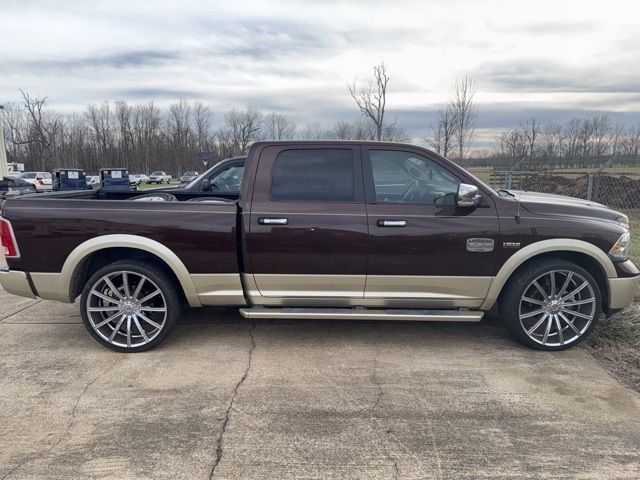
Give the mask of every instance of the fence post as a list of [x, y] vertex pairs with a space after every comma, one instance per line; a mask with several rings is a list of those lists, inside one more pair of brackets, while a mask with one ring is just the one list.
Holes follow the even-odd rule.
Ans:
[[586, 199], [590, 201], [593, 200], [593, 191], [594, 175], [595, 174], [591, 173], [588, 176], [588, 182]]
[[513, 172], [509, 171], [506, 176], [506, 180], [507, 186], [506, 184], [506, 189], [510, 190], [512, 187], [512, 173]]

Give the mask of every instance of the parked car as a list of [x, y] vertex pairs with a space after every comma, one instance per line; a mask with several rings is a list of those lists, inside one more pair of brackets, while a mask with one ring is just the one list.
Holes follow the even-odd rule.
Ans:
[[194, 180], [199, 176], [198, 172], [194, 171], [187, 171], [183, 173], [183, 174], [180, 178], [180, 182], [183, 183], [188, 183]]
[[31, 193], [36, 193], [36, 187], [31, 183], [16, 177], [7, 176], [7, 177], [0, 178], [0, 202], [9, 197]]
[[149, 176], [148, 176], [144, 174], [130, 174], [130, 181], [136, 185], [140, 185], [149, 181]]
[[155, 183], [159, 184], [166, 183], [170, 183], [171, 179], [172, 179], [171, 175], [166, 174], [164, 171], [154, 171], [149, 177], [149, 178], [146, 182], [147, 184], [151, 184]]
[[96, 189], [100, 188], [101, 184], [100, 177], [99, 175], [96, 175], [92, 176], [86, 176], [87, 186], [92, 189]]
[[163, 341], [176, 324], [184, 302], [191, 306], [233, 306], [250, 319], [275, 318], [459, 321], [478, 322], [496, 303], [508, 331], [523, 344], [541, 350], [562, 350], [580, 343], [595, 326], [602, 311], [607, 315], [630, 305], [640, 279], [640, 271], [628, 257], [630, 245], [629, 218], [598, 203], [571, 198], [493, 189], [457, 165], [428, 150], [411, 145], [377, 142], [258, 142], [250, 146], [239, 194], [195, 194], [181, 189], [147, 192], [63, 192], [11, 198], [4, 203], [0, 225], [8, 268], [0, 272], [0, 283], [9, 293], [71, 303], [78, 298], [84, 324], [95, 340], [116, 351], [131, 352], [149, 349]]
[[28, 182], [33, 184], [38, 192], [51, 191], [53, 187], [52, 175], [48, 172], [24, 172], [20, 174], [19, 173], [18, 177]]

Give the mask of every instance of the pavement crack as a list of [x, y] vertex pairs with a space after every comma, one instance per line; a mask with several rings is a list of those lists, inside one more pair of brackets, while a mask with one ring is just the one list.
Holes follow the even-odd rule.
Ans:
[[5, 474], [0, 480], [4, 480], [19, 470], [19, 469], [28, 464], [36, 461], [52, 452], [64, 439], [71, 429], [75, 421], [76, 411], [81, 400], [84, 396], [89, 388], [100, 378], [111, 370], [113, 365], [100, 373], [87, 383], [81, 392], [78, 396], [70, 414], [70, 418], [66, 428], [55, 443], [41, 453], [22, 462]]
[[378, 391], [375, 402], [374, 403], [370, 410], [370, 417], [373, 423], [373, 428], [387, 460], [392, 464], [394, 471], [394, 479], [399, 480], [399, 469], [396, 457], [388, 449], [386, 435], [391, 431], [385, 429], [384, 433], [380, 432], [381, 422], [376, 417], [375, 413], [379, 406], [384, 394], [384, 390], [378, 375], [380, 351], [380, 334], [377, 322], [372, 325], [376, 331], [375, 348], [373, 363], [372, 380]]
[[8, 319], [23, 311], [28, 309], [35, 305], [36, 305], [44, 300], [40, 299], [39, 299], [34, 302], [12, 313], [1, 318], [0, 317], [0, 322], [3, 322]]
[[254, 332], [256, 328], [256, 324], [254, 321], [249, 331], [249, 334], [251, 343], [248, 353], [248, 359], [245, 371], [240, 379], [236, 384], [231, 397], [230, 401], [226, 410], [221, 429], [217, 439], [214, 462], [211, 468], [209, 476], [209, 480], [213, 479], [217, 468], [224, 454], [224, 437], [230, 420], [231, 412], [232, 412], [239, 389], [246, 379], [247, 378], [252, 365], [253, 353], [256, 346]]

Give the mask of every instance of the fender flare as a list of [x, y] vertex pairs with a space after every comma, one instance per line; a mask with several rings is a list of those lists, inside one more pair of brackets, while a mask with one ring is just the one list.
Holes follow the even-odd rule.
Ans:
[[541, 254], [552, 252], [576, 252], [585, 254], [597, 261], [607, 278], [617, 278], [617, 273], [612, 261], [604, 251], [589, 242], [573, 239], [550, 239], [536, 242], [529, 245], [519, 250], [506, 261], [495, 276], [490, 285], [489, 290], [485, 299], [481, 306], [481, 310], [490, 310], [497, 300], [503, 288], [516, 270], [525, 262]]
[[176, 276], [190, 306], [195, 307], [201, 306], [195, 286], [185, 265], [174, 252], [164, 245], [154, 240], [142, 236], [125, 234], [109, 234], [92, 238], [78, 245], [69, 255], [65, 261], [59, 276], [59, 294], [61, 298], [66, 297], [66, 301], [73, 301], [70, 297], [71, 282], [79, 266], [90, 254], [109, 248], [128, 248], [140, 250], [153, 254], [165, 262]]

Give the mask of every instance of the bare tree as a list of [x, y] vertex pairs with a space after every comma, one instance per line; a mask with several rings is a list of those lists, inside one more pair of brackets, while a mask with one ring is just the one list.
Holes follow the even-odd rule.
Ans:
[[56, 152], [56, 144], [57, 136], [61, 133], [63, 124], [61, 118], [58, 114], [44, 111], [47, 98], [32, 97], [27, 93], [21, 90], [23, 101], [23, 105], [27, 115], [28, 121], [28, 139], [29, 155], [39, 163], [39, 169], [45, 170], [52, 166], [52, 160]]
[[197, 149], [200, 151], [208, 151], [212, 140], [211, 135], [211, 123], [212, 113], [209, 106], [200, 101], [195, 101], [193, 108], [194, 125], [197, 144]]
[[312, 122], [308, 122], [304, 125], [300, 131], [299, 136], [301, 140], [322, 140], [327, 138], [328, 133], [322, 126], [319, 122], [314, 121]]
[[241, 110], [233, 109], [225, 115], [225, 125], [222, 130], [218, 135], [219, 139], [223, 138], [228, 139], [227, 143], [230, 141], [234, 155], [246, 153], [252, 143], [260, 139], [263, 118], [261, 113], [256, 108], [251, 107], [245, 110]]
[[446, 106], [438, 111], [438, 118], [432, 127], [432, 131], [423, 138], [427, 143], [435, 149], [437, 153], [447, 158], [452, 149], [456, 125], [456, 115], [450, 102]]
[[384, 120], [386, 104], [386, 95], [388, 83], [390, 78], [386, 71], [385, 62], [381, 62], [380, 64], [374, 67], [374, 74], [373, 79], [369, 80], [365, 86], [358, 88], [356, 82], [348, 86], [350, 94], [361, 112], [364, 116], [372, 121], [376, 129], [376, 138], [378, 141], [382, 140], [384, 127]]
[[289, 140], [295, 138], [296, 128], [296, 124], [284, 115], [280, 113], [272, 112], [265, 117], [264, 124], [264, 135], [266, 139], [277, 140]]
[[529, 159], [529, 168], [531, 168], [534, 155], [536, 152], [536, 142], [539, 138], [541, 127], [540, 123], [536, 120], [535, 116], [530, 118], [524, 124], [520, 124], [520, 129], [526, 142], [527, 148], [526, 156], [527, 155]]
[[541, 129], [541, 152], [544, 157], [551, 158], [555, 158], [562, 155], [566, 146], [566, 139], [562, 126], [553, 123], [545, 126]]
[[457, 151], [457, 160], [462, 164], [465, 158], [465, 155], [475, 141], [476, 133], [476, 127], [478, 115], [478, 107], [474, 99], [477, 88], [475, 81], [471, 77], [465, 76], [464, 78], [456, 79], [452, 88], [450, 103], [453, 110], [455, 120], [454, 139]]

